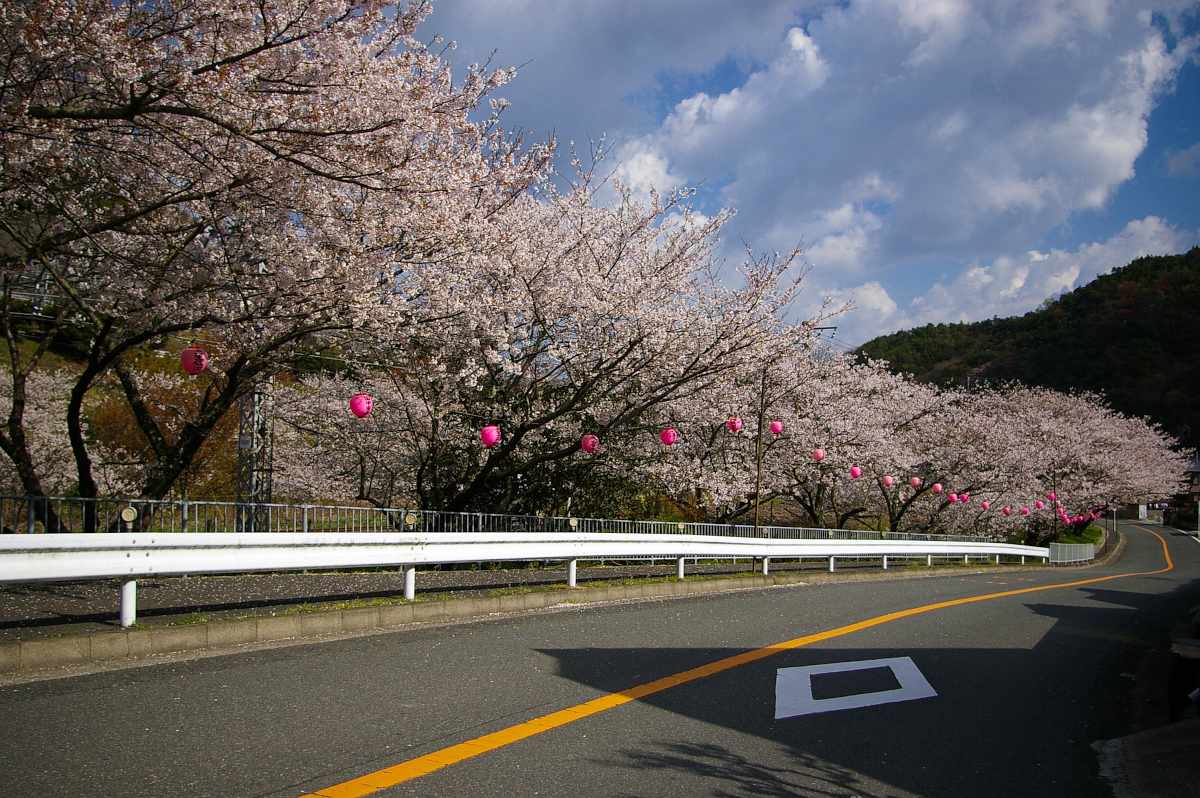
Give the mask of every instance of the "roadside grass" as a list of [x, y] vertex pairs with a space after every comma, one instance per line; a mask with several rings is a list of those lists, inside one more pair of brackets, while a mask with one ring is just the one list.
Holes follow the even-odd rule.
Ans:
[[1086, 528], [1077, 533], [1072, 531], [1065, 531], [1059, 536], [1055, 542], [1066, 544], [1092, 544], [1099, 545], [1103, 537], [1104, 532], [1102, 528], [1095, 524], [1089, 524]]

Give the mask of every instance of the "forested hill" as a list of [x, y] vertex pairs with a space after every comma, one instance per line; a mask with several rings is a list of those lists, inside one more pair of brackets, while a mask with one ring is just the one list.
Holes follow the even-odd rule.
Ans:
[[1099, 278], [1024, 316], [964, 324], [930, 325], [873, 339], [859, 348], [858, 352], [890, 362], [895, 370], [911, 373], [921, 380], [942, 384], [965, 384], [979, 380], [1021, 382], [1065, 391], [1088, 390], [1103, 392], [1120, 412], [1151, 417], [1192, 447], [1200, 447], [1200, 246], [1182, 255], [1144, 257]]

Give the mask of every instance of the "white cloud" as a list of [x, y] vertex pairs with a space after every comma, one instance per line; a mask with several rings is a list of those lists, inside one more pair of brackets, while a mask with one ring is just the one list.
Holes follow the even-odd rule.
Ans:
[[1020, 315], [1035, 308], [1045, 301], [1089, 282], [1098, 276], [1142, 256], [1178, 253], [1196, 244], [1198, 234], [1172, 227], [1159, 217], [1149, 216], [1128, 223], [1121, 232], [1106, 241], [1084, 244], [1073, 250], [1030, 251], [1022, 255], [997, 257], [988, 264], [972, 264], [950, 281], [936, 283], [926, 292], [912, 301], [909, 314], [914, 324], [959, 321], [975, 321], [992, 317]]
[[[674, 172], [691, 183], [730, 176], [723, 197], [740, 212], [732, 240], [745, 240], [769, 250], [802, 242], [845, 269], [849, 258], [861, 258], [854, 272], [921, 257], [993, 257], [1035, 241], [1077, 212], [1103, 207], [1118, 187], [1134, 176], [1134, 162], [1147, 146], [1149, 113], [1195, 47], [1195, 39], [1183, 39], [1170, 51], [1161, 32], [1134, 8], [1087, 1], [1006, 5], [898, 0], [888, 3], [855, 2], [827, 8], [805, 25], [783, 32], [767, 64], [739, 86], [717, 95], [701, 92], [678, 102], [648, 139]], [[824, 243], [808, 235], [830, 208], [863, 200], [856, 193], [870, 178], [889, 188], [881, 207], [866, 207], [881, 224], [866, 224]]]
[[837, 326], [836, 339], [846, 344], [857, 345], [878, 335], [880, 331], [897, 329], [908, 326], [908, 317], [899, 311], [898, 305], [883, 286], [878, 281], [871, 281], [849, 288], [823, 292], [823, 298], [829, 301], [834, 308], [849, 303], [851, 309], [830, 322]]
[[616, 153], [614, 175], [619, 181], [636, 195], [644, 195], [653, 189], [662, 195], [685, 184], [681, 177], [671, 174], [666, 157], [659, 151], [642, 140], [634, 140], [622, 145]]
[[612, 141], [649, 132], [659, 121], [655, 104], [639, 100], [652, 97], [672, 77], [705, 72], [728, 60], [750, 63], [765, 61], [778, 45], [780, 35], [814, 2], [729, 4], [726, 0], [656, 0], [652, 3], [615, 3], [610, 0], [573, 0], [569, 3], [547, 3], [540, 0], [436, 0], [433, 13], [421, 30], [422, 39], [440, 33], [459, 42], [457, 51], [450, 54], [459, 66], [491, 59], [496, 66], [520, 65], [518, 79], [501, 92], [514, 103], [504, 115], [506, 126], [526, 130], [535, 138], [555, 133], [562, 142], [577, 141], [585, 152], [587, 142], [606, 136]]
[[[757, 249], [786, 251], [803, 244], [817, 295], [856, 296], [859, 310], [843, 324], [865, 336], [923, 321], [982, 318], [1026, 311], [1052, 295], [1145, 252], [1177, 251], [1196, 242], [1155, 216], [1134, 221], [1110, 239], [1068, 250], [1028, 251], [1065, 223], [1106, 206], [1119, 188], [1135, 176], [1135, 163], [1147, 147], [1149, 116], [1198, 45], [1182, 23], [1194, 26], [1195, 0], [1014, 0], [998, 3], [957, 0], [807, 0], [767, 3], [685, 0], [617, 4], [604, 0], [551, 4], [522, 0], [439, 0], [427, 29], [458, 38], [460, 62], [485, 59], [495, 47], [497, 64], [527, 64], [504, 94], [514, 101], [506, 125], [584, 142], [606, 134], [616, 147], [610, 168], [636, 192], [686, 185], [714, 186], [739, 213], [721, 238], [733, 259], [745, 240]], [[1169, 174], [1200, 173], [1199, 144], [1167, 156]], [[928, 264], [971, 264], [929, 286]]]
[[924, 324], [979, 321], [988, 318], [1020, 315], [1038, 307], [1041, 303], [1087, 283], [1100, 275], [1145, 255], [1173, 254], [1184, 251], [1200, 242], [1200, 231], [1184, 231], [1171, 226], [1159, 217], [1150, 216], [1128, 223], [1120, 233], [1104, 241], [1088, 243], [1071, 250], [1030, 251], [1015, 255], [1000, 255], [987, 264], [972, 263], [948, 280], [939, 280], [905, 306], [900, 305], [878, 281], [870, 281], [852, 288], [820, 291], [821, 295], [839, 302], [852, 301], [853, 309], [837, 319], [839, 340], [857, 345], [879, 335]]
[[799, 233], [806, 243], [804, 251], [805, 259], [818, 270], [827, 274], [846, 274], [860, 271], [875, 243], [875, 234], [882, 228], [882, 222], [878, 216], [860, 205], [849, 202], [821, 212], [811, 221], [799, 226], [787, 226], [769, 236], [769, 240], [784, 245], [789, 236]]

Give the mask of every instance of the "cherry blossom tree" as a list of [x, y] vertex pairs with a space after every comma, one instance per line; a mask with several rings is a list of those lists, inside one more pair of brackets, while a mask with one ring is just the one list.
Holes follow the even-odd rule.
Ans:
[[[162, 497], [191, 461], [218, 422], [259, 380], [286, 367], [295, 355], [319, 345], [353, 346], [355, 341], [467, 311], [450, 266], [487, 238], [492, 217], [524, 192], [549, 161], [548, 146], [524, 148], [497, 125], [503, 101], [493, 100], [491, 116], [473, 122], [472, 114], [513, 72], [473, 67], [457, 85], [436, 52], [412, 37], [429, 4], [317, 1], [299, 4], [65, 2], [7, 4], [0, 16], [0, 276], [3, 282], [0, 323], [8, 334], [12, 404], [0, 441], [29, 494], [42, 494], [24, 429], [27, 384], [39, 357], [19, 354], [15, 339], [73, 340], [85, 365], [70, 390], [65, 418], [82, 496], [99, 491], [83, 419], [84, 400], [103, 377], [113, 373], [155, 456], [137, 492]], [[177, 346], [195, 337], [216, 342], [212, 370], [195, 381], [201, 401], [179, 436], [169, 441], [149, 411], [129, 361], [140, 348]]]
[[[618, 187], [618, 202], [598, 206], [590, 174], [580, 173], [571, 189], [560, 192], [544, 181], [537, 196], [520, 197], [502, 212], [504, 235], [498, 247], [469, 254], [460, 278], [477, 309], [412, 332], [404, 348], [405, 366], [390, 369], [385, 384], [375, 383], [395, 409], [380, 426], [357, 425], [364, 450], [391, 440], [384, 470], [395, 477], [379, 495], [360, 480], [360, 498], [379, 502], [383, 496], [405, 495], [425, 508], [531, 510], [539, 506], [564, 506], [587, 480], [605, 474], [605, 464], [619, 457], [622, 470], [645, 458], [644, 448], [679, 405], [727, 383], [761, 362], [766, 352], [790, 345], [795, 333], [780, 320], [800, 284], [793, 254], [747, 259], [738, 288], [719, 280], [712, 246], [726, 215], [702, 219], [687, 209], [687, 191], [640, 201]], [[348, 447], [340, 472], [376, 473], [377, 455]], [[303, 404], [285, 423], [300, 431], [331, 423], [355, 425], [349, 418], [330, 423]], [[476, 432], [486, 424], [498, 424], [504, 433], [495, 449], [481, 448]], [[590, 432], [604, 442], [599, 456], [580, 457], [580, 438]], [[346, 434], [322, 438], [346, 442]]]

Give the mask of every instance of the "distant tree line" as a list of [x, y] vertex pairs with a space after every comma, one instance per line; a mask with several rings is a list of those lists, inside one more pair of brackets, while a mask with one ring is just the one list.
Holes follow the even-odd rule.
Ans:
[[963, 324], [930, 325], [873, 339], [858, 350], [868, 358], [887, 361], [895, 371], [912, 374], [916, 379], [944, 386], [1013, 381], [1064, 391], [1090, 391], [1104, 394], [1115, 409], [1125, 414], [1152, 418], [1189, 448], [1200, 446], [1200, 356], [1200, 246], [1181, 255], [1142, 257], [1023, 316]]

